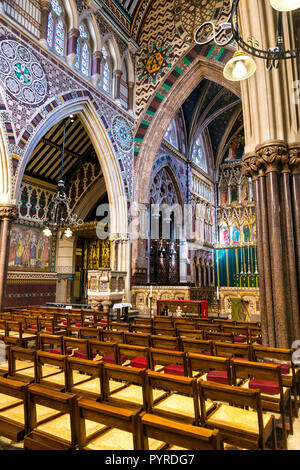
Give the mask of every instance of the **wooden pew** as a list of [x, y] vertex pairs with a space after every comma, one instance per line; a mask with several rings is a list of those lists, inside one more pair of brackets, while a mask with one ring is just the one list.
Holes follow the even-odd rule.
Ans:
[[124, 344], [125, 340], [124, 336], [124, 332], [122, 331], [102, 330], [101, 333], [101, 338], [100, 336], [101, 341], [115, 342], [116, 343], [120, 344]]
[[190, 352], [200, 354], [206, 354], [212, 356], [214, 355], [214, 345], [213, 341], [207, 340], [200, 340], [192, 339], [181, 337], [181, 342], [183, 351], [186, 352]]
[[179, 351], [180, 349], [180, 342], [179, 337], [168, 336], [158, 335], [151, 335], [151, 347], [153, 348], [160, 349], [175, 350]]
[[[291, 388], [293, 394], [294, 402], [294, 412], [296, 417], [298, 417], [298, 402], [297, 398], [298, 394], [297, 389], [297, 373], [292, 359], [293, 351], [292, 349], [274, 348], [253, 345], [253, 361], [265, 361], [263, 362], [273, 361], [279, 363], [283, 363], [281, 367], [282, 381], [283, 386]], [[298, 376], [300, 371], [298, 369]]]
[[91, 360], [98, 361], [109, 362], [107, 363], [117, 364], [118, 360], [117, 343], [104, 341], [93, 340], [89, 340], [88, 343], [89, 353], [89, 357]]
[[203, 355], [191, 353], [187, 353], [188, 373], [189, 377], [196, 377], [200, 380], [211, 381], [219, 383], [231, 384], [232, 382], [231, 371], [230, 366], [230, 362], [228, 358], [213, 356]]
[[61, 392], [65, 392], [68, 388], [67, 363], [67, 356], [65, 355], [53, 354], [41, 351], [37, 351], [36, 355], [37, 361], [37, 370], [36, 383], [47, 386], [57, 390]]
[[40, 317], [38, 319], [38, 331], [42, 333], [45, 333], [59, 335], [66, 335], [67, 333], [67, 329], [59, 325], [56, 325], [54, 317], [50, 318]]
[[72, 356], [84, 359], [90, 359], [89, 354], [88, 340], [87, 339], [83, 339], [75, 338], [67, 336], [63, 336], [63, 354], [74, 355]]
[[129, 330], [131, 333], [135, 333], [150, 334], [150, 335], [153, 334], [153, 326], [149, 324], [150, 325], [140, 324], [132, 324], [134, 325], [130, 325]]
[[151, 318], [143, 318], [135, 317], [133, 321], [133, 324], [138, 325], [143, 325], [152, 326], [153, 324], [153, 319]]
[[37, 374], [36, 367], [36, 350], [23, 348], [19, 347], [11, 346], [10, 350], [9, 367], [9, 372], [8, 377], [28, 383], [33, 383], [36, 379]]
[[187, 366], [186, 353], [184, 352], [175, 351], [163, 349], [152, 348], [150, 349], [151, 369], [156, 371], [174, 375], [179, 376], [188, 376], [188, 370]]
[[204, 338], [205, 340], [220, 341], [232, 343], [234, 342], [234, 334], [232, 333], [217, 332], [213, 332], [205, 331], [204, 334]]
[[42, 351], [49, 352], [52, 354], [64, 354], [63, 337], [62, 335], [54, 335], [43, 333], [38, 333], [38, 337], [37, 341], [38, 349]]
[[146, 347], [151, 347], [151, 336], [150, 334], [140, 333], [131, 333], [125, 332], [124, 336], [125, 340], [125, 344], [141, 346]]
[[118, 360], [118, 364], [121, 365], [128, 366], [136, 368], [145, 369], [150, 369], [152, 364], [150, 359], [149, 348], [147, 347], [143, 347], [134, 345], [122, 344], [117, 344]]
[[[273, 450], [276, 450], [277, 446], [276, 442], [275, 421], [274, 417], [266, 413], [262, 413], [262, 406], [260, 394], [257, 390], [246, 390], [239, 387], [218, 384], [214, 384], [210, 382], [198, 382], [201, 407], [201, 420], [202, 424], [211, 429], [219, 429], [221, 440], [239, 447], [254, 450], [265, 449], [268, 438], [272, 437]], [[214, 401], [223, 403], [215, 403], [216, 407], [208, 416], [206, 410], [207, 400]], [[242, 409], [246, 406], [252, 410], [246, 409]]]
[[0, 366], [0, 376], [5, 376], [8, 374], [10, 365], [10, 351], [11, 345], [8, 345], [4, 343], [5, 342], [0, 340], [1, 359]]
[[125, 407], [137, 411], [146, 410], [147, 406], [146, 377], [145, 369], [139, 369], [123, 366], [103, 363], [103, 402], [105, 402], [117, 406]]
[[249, 341], [248, 327], [246, 326], [229, 326], [223, 325], [221, 330], [225, 333], [233, 333], [234, 337], [234, 342], [237, 343], [248, 343]]
[[149, 439], [152, 438], [168, 443], [166, 450], [172, 451], [177, 450], [223, 450], [223, 445], [220, 439], [220, 435], [218, 430], [210, 430], [176, 422], [176, 427], [174, 427], [174, 421], [147, 413], [143, 413], [140, 415], [141, 425], [141, 450], [149, 450]]
[[[255, 387], [257, 389], [261, 391], [261, 400], [263, 409], [274, 411], [281, 414], [281, 418], [283, 438], [283, 443], [284, 449], [287, 449], [287, 430], [285, 414], [285, 406], [288, 405], [289, 417], [290, 433], [293, 434], [293, 423], [290, 388], [282, 386], [282, 380], [281, 369], [280, 365], [263, 364], [263, 363], [241, 361], [236, 359], [232, 359], [233, 385], [238, 384], [237, 379], [243, 379], [244, 381], [240, 386], [247, 389]], [[265, 386], [267, 385], [272, 386], [272, 390], [268, 393], [265, 392]], [[274, 389], [278, 389], [277, 393]]]
[[216, 341], [214, 344], [214, 348], [215, 354], [216, 356], [234, 358], [243, 358], [249, 361], [253, 360], [253, 350], [251, 345], [241, 344], [233, 344], [224, 342], [220, 342]]
[[103, 363], [84, 359], [80, 359], [72, 357], [68, 357], [67, 362], [68, 386], [68, 392], [73, 393], [80, 397], [86, 397], [94, 399], [103, 399], [102, 372]]
[[[124, 408], [114, 406], [104, 403], [98, 403], [89, 399], [83, 398], [78, 401], [79, 441], [79, 450], [138, 450], [140, 447], [139, 443], [140, 439], [137, 419], [138, 413]], [[86, 424], [87, 420], [88, 421], [100, 424], [99, 429], [91, 435], [87, 437]]]
[[177, 327], [177, 335], [181, 338], [192, 338], [200, 340], [203, 340], [203, 331], [201, 330], [183, 329]]
[[119, 331], [128, 332], [130, 331], [129, 327], [129, 323], [114, 322], [110, 322], [110, 329], [114, 331]]
[[23, 441], [25, 435], [28, 431], [28, 423], [27, 384], [20, 381], [9, 378], [0, 377], [0, 435], [17, 442]]
[[78, 331], [78, 338], [81, 339], [90, 339], [101, 340], [101, 331], [99, 328], [91, 327], [80, 327]]
[[[200, 414], [199, 399], [197, 389], [197, 383], [196, 379], [184, 377], [179, 377], [172, 375], [151, 371], [147, 371], [146, 380], [148, 403], [147, 412], [173, 420], [197, 426], [200, 420]], [[169, 392], [166, 395], [159, 399], [155, 400], [155, 394], [159, 391]]]
[[23, 332], [22, 323], [21, 321], [6, 321], [6, 334], [4, 338], [5, 343], [8, 344], [12, 344], [17, 345], [21, 347], [25, 347], [27, 346], [29, 342], [34, 342], [35, 348], [36, 346], [36, 334], [31, 334]]
[[177, 331], [175, 328], [163, 327], [159, 326], [159, 327], [154, 324], [153, 333], [154, 335], [158, 335], [169, 336], [177, 337]]
[[[34, 384], [28, 387], [28, 433], [24, 439], [24, 448], [27, 450], [75, 450], [78, 440], [78, 425], [76, 422], [76, 394], [62, 393], [37, 384]], [[40, 419], [37, 410], [38, 404], [47, 408], [48, 416]]]

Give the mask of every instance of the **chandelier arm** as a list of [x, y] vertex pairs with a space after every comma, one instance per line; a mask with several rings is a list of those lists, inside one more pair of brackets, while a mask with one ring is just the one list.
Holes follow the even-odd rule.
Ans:
[[233, 0], [231, 16], [232, 22], [232, 30], [233, 38], [240, 47], [242, 49], [246, 52], [258, 58], [264, 59], [270, 62], [298, 58], [296, 57], [300, 57], [300, 49], [284, 50], [283, 47], [283, 43], [278, 43], [279, 36], [281, 35], [282, 38], [282, 15], [280, 12], [279, 18], [279, 22], [277, 26], [277, 45], [275, 48], [270, 48], [269, 50], [265, 50], [256, 48], [245, 42], [241, 36], [239, 31], [238, 16], [238, 7], [240, 0]]

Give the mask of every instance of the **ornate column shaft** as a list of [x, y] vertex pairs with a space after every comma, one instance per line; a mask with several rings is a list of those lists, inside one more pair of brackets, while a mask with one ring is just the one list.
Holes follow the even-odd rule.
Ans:
[[[260, 300], [264, 343], [274, 347], [290, 347], [293, 340], [300, 338], [299, 299], [298, 287], [299, 279], [299, 273], [296, 244], [299, 221], [294, 217], [298, 210], [293, 201], [299, 194], [299, 190], [294, 186], [295, 195], [293, 197], [293, 187], [290, 173], [295, 171], [295, 162], [291, 159], [285, 141], [272, 141], [256, 147], [256, 155], [248, 154], [244, 156], [244, 174], [253, 178], [255, 187], [257, 230], [257, 252], [260, 281]], [[300, 205], [298, 200], [296, 206]]]
[[114, 88], [115, 92], [114, 94], [114, 98], [116, 101], [120, 101], [120, 87], [122, 72], [121, 70], [115, 70], [114, 73]]
[[41, 3], [41, 15], [40, 36], [40, 43], [46, 46], [47, 42], [48, 20], [48, 17], [51, 10], [51, 1], [49, 0], [41, 0], [40, 5]]
[[95, 85], [96, 85], [100, 78], [101, 74], [101, 63], [103, 56], [102, 52], [101, 51], [97, 51], [93, 54], [92, 59], [92, 80]]
[[8, 264], [8, 251], [10, 239], [10, 229], [12, 221], [17, 218], [17, 207], [14, 205], [8, 205], [0, 204], [0, 219], [1, 223], [0, 240], [0, 312], [2, 312], [4, 307], [5, 299], [6, 282], [7, 278]]
[[128, 82], [128, 111], [133, 112], [134, 110], [134, 82]]
[[70, 66], [74, 65], [76, 61], [77, 43], [79, 36], [80, 38], [80, 33], [78, 29], [74, 28], [73, 28], [68, 32], [67, 41], [67, 61]]

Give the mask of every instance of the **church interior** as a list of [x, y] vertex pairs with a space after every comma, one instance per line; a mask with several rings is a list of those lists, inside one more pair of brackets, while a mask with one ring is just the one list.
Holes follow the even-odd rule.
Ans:
[[103, 450], [107, 451], [300, 450], [300, 0], [0, 0], [0, 450]]

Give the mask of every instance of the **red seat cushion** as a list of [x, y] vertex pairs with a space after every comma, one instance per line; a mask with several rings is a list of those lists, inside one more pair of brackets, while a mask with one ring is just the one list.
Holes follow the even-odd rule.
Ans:
[[[45, 330], [51, 332], [52, 332], [52, 327], [46, 327]], [[60, 327], [56, 327], [58, 326], [54, 327], [54, 331], [56, 331], [60, 330]]]
[[284, 376], [285, 375], [289, 374], [290, 368], [290, 367], [289, 363], [283, 363], [271, 362], [267, 362], [267, 364], [276, 365], [280, 365], [281, 367], [281, 372]]
[[[55, 349], [50, 349], [50, 353], [55, 354], [62, 354], [61, 348], [53, 348]], [[67, 349], [67, 354], [70, 355], [68, 354], [72, 354], [72, 349], [70, 348]]]
[[74, 353], [74, 357], [77, 357], [83, 359], [87, 359], [87, 352], [84, 350], [75, 350]]
[[238, 335], [234, 335], [234, 342], [237, 343], [242, 343], [246, 342], [246, 337]]
[[184, 369], [183, 365], [173, 364], [168, 364], [164, 369], [164, 373], [173, 375], [184, 376]]
[[29, 328], [35, 330], [37, 330], [37, 325], [29, 325]]
[[207, 373], [207, 380], [223, 384], [227, 384], [228, 386], [228, 375], [226, 371], [218, 371], [212, 370]]
[[262, 338], [259, 338], [256, 340], [257, 344], [263, 345], [262, 344]]
[[131, 360], [130, 364], [132, 367], [139, 368], [148, 368], [147, 359], [143, 357], [137, 357], [132, 360]]
[[276, 382], [263, 380], [259, 380], [251, 379], [249, 383], [249, 388], [254, 389], [259, 389], [261, 393], [269, 394], [271, 395], [275, 395], [279, 393], [279, 384]]
[[[113, 354], [108, 354], [103, 356], [102, 361], [108, 363], [112, 364], [116, 364], [115, 357], [115, 355]], [[122, 355], [121, 356], [121, 363], [125, 362], [126, 358], [126, 356]]]
[[102, 319], [101, 318], [100, 323], [107, 323], [107, 319]]

